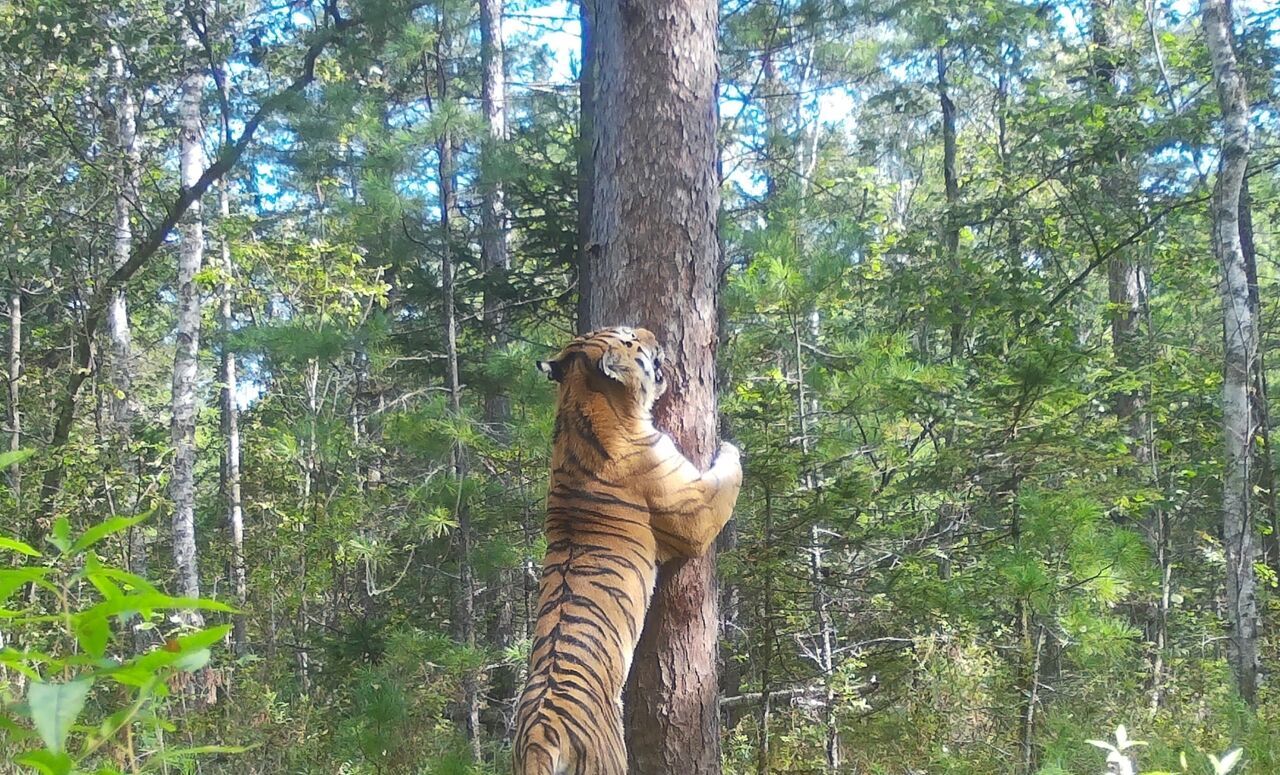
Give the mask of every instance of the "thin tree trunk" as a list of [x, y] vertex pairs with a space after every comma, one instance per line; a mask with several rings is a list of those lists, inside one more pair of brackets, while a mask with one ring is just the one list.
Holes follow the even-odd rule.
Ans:
[[[439, 209], [441, 245], [442, 321], [445, 336], [446, 386], [451, 414], [461, 416], [461, 392], [457, 345], [457, 321], [455, 309], [455, 275], [451, 239], [452, 234], [451, 219], [456, 207], [453, 137], [447, 125], [437, 140]], [[469, 506], [460, 495], [468, 472], [467, 456], [460, 443], [454, 442], [450, 451], [451, 469], [459, 495], [455, 512], [459, 547], [459, 575], [455, 608], [457, 613], [456, 636], [468, 649], [476, 646], [475, 580], [472, 555], [474, 538]], [[473, 761], [482, 761], [482, 739], [479, 716], [480, 682], [474, 671], [468, 670], [463, 677], [463, 702], [464, 728]], [[447, 53], [450, 41], [447, 23], [442, 15], [435, 49], [436, 105], [443, 105], [448, 93]]]
[[[824, 551], [821, 526], [816, 521], [811, 527], [808, 547], [810, 584], [812, 590], [814, 609], [818, 619], [818, 646], [816, 655], [826, 692], [823, 714], [826, 733], [825, 755], [828, 772], [839, 772], [840, 756], [838, 729], [834, 714], [835, 708], [834, 695], [830, 686], [834, 671], [834, 634], [829, 612], [829, 602], [824, 585]], [[815, 399], [811, 407], [806, 397], [802, 337], [799, 321], [793, 317], [792, 322], [797, 385], [797, 419], [800, 433], [801, 451], [806, 459], [810, 451], [809, 432], [809, 414], [818, 408]], [[811, 497], [816, 497], [817, 478], [810, 468], [803, 475], [803, 483]], [[820, 328], [816, 309], [811, 316], [811, 332], [816, 340]]]
[[[22, 372], [22, 291], [16, 271], [11, 269], [9, 276], [10, 284], [7, 299], [9, 326], [8, 366], [6, 389], [9, 431], [8, 449], [12, 453], [17, 453], [21, 448], [22, 439], [21, 434], [20, 383]], [[19, 463], [13, 462], [7, 469], [9, 485], [16, 503], [21, 504], [21, 469]]]
[[[1260, 331], [1253, 400], [1259, 456], [1256, 478], [1263, 501], [1266, 523], [1270, 529], [1262, 538], [1262, 551], [1264, 559], [1274, 571], [1280, 574], [1280, 511], [1277, 506], [1275, 463], [1271, 445], [1269, 396], [1265, 357], [1266, 344]], [[1256, 250], [1253, 234], [1252, 205], [1247, 173], [1242, 182], [1240, 199], [1239, 222], [1242, 253], [1249, 282], [1250, 303], [1260, 327], [1262, 319]]]
[[1202, 0], [1202, 22], [1213, 67], [1213, 75], [1223, 119], [1223, 135], [1217, 176], [1211, 206], [1213, 251], [1221, 266], [1225, 365], [1223, 406], [1226, 456], [1223, 484], [1223, 538], [1227, 566], [1226, 583], [1227, 611], [1231, 629], [1230, 658], [1241, 697], [1251, 705], [1255, 702], [1259, 666], [1257, 589], [1253, 565], [1257, 552], [1251, 497], [1254, 428], [1251, 395], [1257, 363], [1257, 317], [1250, 301], [1248, 275], [1240, 236], [1240, 195], [1247, 164], [1250, 144], [1245, 85], [1236, 60], [1230, 16], [1226, 0]]
[[[507, 321], [502, 306], [502, 296], [496, 289], [510, 271], [508, 214], [506, 209], [501, 154], [506, 138], [505, 74], [502, 27], [503, 17], [503, 0], [480, 0], [481, 36], [482, 101], [486, 120], [487, 135], [481, 149], [483, 196], [481, 215], [481, 267], [486, 276], [483, 318], [495, 346], [502, 347], [508, 343]], [[490, 585], [482, 602], [494, 610], [489, 640], [495, 649], [503, 652], [513, 643], [514, 600], [510, 592], [516, 585], [518, 570], [503, 568], [499, 573], [498, 583]], [[517, 690], [517, 668], [502, 663], [494, 669], [491, 682], [492, 709], [487, 724], [491, 737], [503, 739], [514, 717], [514, 703]], [[510, 399], [500, 385], [485, 396], [484, 421], [494, 438], [502, 445], [507, 444], [507, 427], [510, 420]], [[509, 484], [509, 476], [504, 473], [499, 478]]]
[[[111, 291], [106, 310], [107, 331], [110, 344], [107, 365], [109, 387], [107, 437], [112, 448], [118, 454], [129, 498], [118, 506], [128, 513], [139, 511], [139, 465], [133, 446], [134, 409], [132, 339], [127, 304], [127, 287], [121, 286]], [[109, 49], [115, 111], [116, 149], [119, 155], [116, 171], [116, 193], [112, 253], [112, 271], [117, 270], [128, 261], [132, 248], [132, 213], [139, 205], [140, 153], [137, 132], [137, 109], [128, 79], [123, 52], [118, 44], [113, 43]], [[135, 525], [128, 532], [128, 565], [131, 572], [145, 577], [148, 573], [148, 549], [145, 526]], [[145, 633], [135, 632], [135, 645], [140, 651], [145, 645]]]
[[[593, 276], [610, 280], [590, 286], [588, 327], [634, 323], [651, 329], [669, 353], [672, 391], [656, 410], [656, 424], [669, 432], [691, 461], [705, 468], [715, 447], [715, 371], [717, 271], [720, 264], [716, 227], [719, 202], [716, 131], [717, 4], [708, 0], [690, 2], [601, 0], [595, 4], [590, 44], [597, 64], [594, 104], [590, 249]], [[626, 731], [631, 772], [655, 775], [717, 772], [720, 766], [717, 667], [718, 604], [712, 551], [706, 557], [664, 565], [633, 664], [627, 690]]]
[[480, 0], [481, 36], [482, 101], [486, 120], [487, 135], [481, 149], [482, 183], [481, 233], [480, 237], [481, 263], [490, 289], [486, 294], [484, 309], [486, 322], [491, 330], [501, 333], [503, 321], [501, 306], [491, 293], [497, 274], [509, 271], [510, 265], [508, 246], [509, 232], [500, 156], [506, 137], [505, 82], [502, 28], [503, 0]]
[[[1120, 371], [1127, 375], [1142, 374], [1150, 355], [1142, 351], [1141, 323], [1146, 304], [1146, 279], [1141, 263], [1131, 250], [1119, 250], [1108, 264], [1109, 316], [1114, 359]], [[1159, 708], [1163, 692], [1168, 606], [1172, 598], [1164, 580], [1171, 577], [1168, 528], [1165, 512], [1158, 505], [1147, 514], [1144, 523], [1162, 581], [1153, 611], [1149, 611], [1137, 624], [1144, 625], [1151, 643], [1151, 673], [1149, 687], [1152, 710]], [[1090, 69], [1095, 97], [1108, 111], [1117, 109], [1121, 75], [1115, 43], [1118, 28], [1117, 11], [1112, 0], [1091, 0], [1090, 34], [1093, 47]], [[1112, 395], [1113, 412], [1130, 441], [1134, 461], [1129, 473], [1147, 484], [1158, 481], [1154, 450], [1154, 430], [1144, 402], [1145, 389], [1127, 388]], [[1103, 205], [1126, 210], [1140, 184], [1120, 138], [1108, 135], [1108, 141], [1099, 144], [1104, 150], [1097, 162]]]
[[1036, 717], [1044, 643], [1044, 632], [1041, 626], [1033, 637], [1030, 633], [1031, 624], [1028, 604], [1024, 602], [1022, 622], [1026, 654], [1024, 658], [1028, 666], [1028, 672], [1023, 690], [1027, 696], [1022, 716], [1021, 763], [1021, 772], [1027, 775], [1035, 771], [1036, 763], [1034, 736]]
[[[956, 108], [950, 96], [947, 53], [943, 45], [935, 50], [936, 85], [942, 117], [943, 173], [946, 207], [941, 237], [944, 253], [943, 258], [955, 283], [962, 284], [964, 275], [960, 264], [959, 249], [960, 227], [959, 203], [960, 195], [957, 168], [957, 141]], [[965, 510], [957, 503], [940, 504], [938, 526], [939, 542], [938, 575], [943, 582], [950, 579], [952, 571], [952, 543], [959, 524], [964, 517]], [[962, 356], [965, 315], [963, 298], [960, 293], [953, 291], [953, 299], [949, 310], [948, 335], [948, 361], [955, 365]], [[948, 448], [955, 444], [959, 424], [954, 417], [945, 435]], [[931, 349], [927, 336], [924, 343], [926, 356]]]
[[[1143, 363], [1139, 337], [1144, 285], [1141, 266], [1130, 251], [1121, 250], [1110, 260], [1108, 281], [1112, 345], [1116, 360], [1122, 370], [1130, 373], [1140, 371]], [[1114, 43], [1116, 22], [1111, 0], [1092, 0], [1090, 30], [1093, 46], [1091, 73], [1096, 99], [1110, 110], [1115, 106], [1120, 74]], [[1135, 171], [1131, 169], [1126, 154], [1115, 138], [1103, 145], [1106, 150], [1098, 160], [1100, 185], [1105, 205], [1120, 208], [1138, 187]], [[1128, 389], [1114, 396], [1114, 413], [1134, 440], [1137, 463], [1141, 466], [1145, 461], [1142, 393], [1135, 389]]]
[[579, 78], [579, 111], [577, 157], [578, 173], [577, 177], [578, 217], [577, 273], [578, 293], [576, 313], [576, 329], [580, 334], [589, 332], [593, 317], [591, 308], [594, 294], [592, 277], [593, 261], [591, 234], [593, 218], [594, 174], [593, 158], [596, 76], [598, 55], [596, 51], [594, 9], [597, 0], [579, 0], [579, 11], [581, 35], [581, 60]]
[[[116, 119], [116, 141], [119, 157], [116, 175], [116, 193], [112, 255], [112, 271], [127, 263], [132, 246], [132, 212], [138, 200], [139, 156], [134, 99], [127, 80], [124, 57], [119, 46], [112, 43], [110, 51]], [[128, 448], [131, 442], [132, 408], [132, 340], [127, 308], [126, 287], [118, 287], [111, 292], [106, 313], [110, 350], [108, 362], [108, 379], [111, 389], [108, 414], [114, 443], [124, 451], [126, 465], [132, 468]]]
[[304, 387], [307, 404], [308, 427], [303, 462], [304, 476], [301, 497], [301, 510], [303, 518], [298, 521], [298, 546], [303, 548], [299, 560], [298, 577], [300, 584], [298, 594], [299, 600], [296, 623], [296, 632], [300, 645], [296, 652], [297, 667], [301, 692], [306, 696], [310, 691], [310, 654], [307, 645], [310, 618], [308, 614], [309, 603], [308, 564], [310, 553], [307, 549], [307, 529], [315, 509], [312, 496], [316, 488], [319, 470], [318, 453], [319, 397], [319, 380], [320, 364], [317, 357], [308, 358], [304, 378]]
[[[57, 397], [54, 424], [46, 449], [54, 452], [62, 450], [68, 442], [75, 420], [79, 390], [89, 375], [92, 364], [94, 338], [104, 315], [110, 293], [128, 281], [165, 243], [170, 233], [186, 215], [189, 208], [200, 200], [207, 188], [226, 174], [236, 165], [266, 119], [280, 110], [315, 80], [317, 61], [326, 49], [341, 38], [343, 32], [352, 26], [351, 20], [346, 24], [330, 26], [315, 37], [303, 58], [301, 69], [287, 86], [265, 98], [248, 118], [241, 133], [190, 186], [181, 186], [177, 196], [132, 252], [127, 264], [99, 285], [96, 294], [88, 298], [80, 326], [72, 330], [71, 367], [65, 390]], [[56, 509], [56, 502], [67, 466], [48, 466], [40, 484], [40, 516], [30, 521], [27, 533], [31, 544], [40, 544]]]
[[[204, 255], [204, 233], [201, 201], [196, 200], [189, 208], [182, 224], [177, 279], [176, 347], [173, 366], [171, 440], [175, 451], [170, 488], [173, 502], [173, 527], [174, 559], [179, 593], [185, 597], [198, 597], [200, 592], [195, 531], [195, 485], [197, 396], [196, 392], [201, 316], [201, 300], [195, 277], [200, 272]], [[203, 172], [203, 158], [201, 107], [205, 78], [202, 70], [194, 69], [185, 76], [181, 91], [179, 110], [180, 153], [179, 158], [181, 183], [185, 187], [193, 187]], [[190, 611], [186, 617], [194, 625], [203, 621], [198, 612]]]
[[[761, 614], [762, 644], [759, 669], [761, 690], [761, 696], [757, 716], [758, 740], [756, 762], [756, 775], [768, 775], [770, 755], [770, 728], [772, 701], [771, 693], [773, 676], [772, 672], [773, 652], [775, 639], [774, 624], [772, 574], [767, 571], [763, 574], [761, 597]], [[763, 549], [772, 565], [773, 518], [772, 493], [766, 479], [764, 489], [764, 500]]]
[[[118, 456], [125, 486], [119, 489], [126, 496], [113, 504], [116, 509], [131, 515], [141, 510], [140, 473], [133, 435], [135, 401], [131, 329], [127, 304], [127, 285], [112, 289], [107, 303], [106, 319], [109, 344], [106, 364], [108, 387], [108, 407], [105, 434], [111, 450]], [[140, 153], [137, 129], [137, 110], [122, 49], [116, 42], [109, 47], [117, 155], [112, 254], [112, 271], [116, 271], [128, 261], [132, 248], [132, 214], [139, 205]], [[145, 578], [149, 573], [147, 533], [145, 525], [134, 525], [127, 531], [128, 570]], [[134, 649], [138, 652], [145, 650], [149, 641], [147, 632], [131, 628]]]
[[[957, 171], [957, 142], [956, 109], [949, 92], [947, 55], [945, 48], [940, 46], [934, 54], [937, 73], [937, 87], [942, 116], [944, 190], [947, 204], [942, 239], [946, 258], [956, 282], [963, 278], [959, 262], [960, 217], [958, 211], [960, 194]], [[964, 311], [963, 300], [957, 295], [951, 306], [951, 319], [949, 323], [949, 356], [952, 362], [960, 357], [963, 344]]]
[[[221, 420], [225, 446], [222, 475], [223, 499], [231, 542], [231, 578], [237, 607], [243, 612], [247, 599], [247, 582], [243, 543], [244, 532], [240, 474], [240, 442], [238, 408], [236, 402], [238, 389], [236, 355], [230, 346], [229, 338], [234, 326], [233, 299], [233, 275], [234, 271], [229, 238], [223, 237], [220, 241], [223, 278], [219, 291], [220, 299], [219, 322], [222, 334], [221, 389]], [[245, 614], [239, 613], [233, 617], [233, 652], [238, 656], [247, 653], [247, 640]], [[224, 224], [230, 217], [229, 193], [225, 181], [219, 187], [219, 214]]]

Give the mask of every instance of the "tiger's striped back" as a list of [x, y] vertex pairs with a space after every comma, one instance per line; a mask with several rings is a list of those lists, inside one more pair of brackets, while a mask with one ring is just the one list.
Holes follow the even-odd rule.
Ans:
[[659, 561], [702, 553], [729, 516], [741, 480], [736, 451], [728, 444], [712, 471], [702, 476], [651, 423], [651, 408], [664, 389], [661, 351], [650, 332], [616, 327], [577, 338], [542, 369], [560, 385], [545, 528], [547, 545], [527, 684], [518, 705], [514, 750], [515, 770], [519, 775], [625, 775], [626, 759], [620, 697], [652, 593]]

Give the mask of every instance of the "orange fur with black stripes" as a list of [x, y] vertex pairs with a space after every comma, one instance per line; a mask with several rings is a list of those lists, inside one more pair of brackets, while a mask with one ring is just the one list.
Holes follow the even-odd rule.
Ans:
[[652, 333], [643, 329], [611, 328], [576, 338], [541, 369], [560, 385], [546, 523], [548, 547], [540, 586], [538, 614], [527, 683], [518, 705], [514, 751], [515, 772], [519, 775], [626, 775], [626, 763], [620, 696], [654, 587], [657, 564], [672, 558], [703, 555], [730, 517], [742, 481], [738, 450], [723, 443], [711, 470], [702, 474], [651, 421], [651, 409], [664, 390], [662, 352]]

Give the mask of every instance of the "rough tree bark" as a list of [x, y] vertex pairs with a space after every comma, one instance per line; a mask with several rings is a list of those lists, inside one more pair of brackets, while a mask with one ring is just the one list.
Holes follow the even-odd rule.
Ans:
[[1241, 697], [1251, 705], [1255, 702], [1259, 666], [1257, 588], [1254, 569], [1257, 547], [1251, 497], [1254, 428], [1251, 395], [1257, 363], [1257, 318], [1250, 302], [1249, 282], [1241, 240], [1239, 219], [1240, 195], [1248, 159], [1250, 140], [1245, 85], [1236, 60], [1230, 14], [1226, 0], [1202, 0], [1202, 21], [1223, 121], [1223, 133], [1218, 169], [1211, 205], [1213, 251], [1221, 267], [1225, 365], [1223, 401], [1226, 456], [1223, 483], [1223, 538], [1227, 564], [1226, 583], [1227, 611], [1231, 629], [1229, 655]]
[[[173, 550], [179, 594], [186, 597], [199, 597], [199, 585], [194, 517], [195, 495], [194, 469], [196, 460], [195, 432], [197, 411], [196, 385], [201, 317], [201, 298], [195, 278], [202, 266], [204, 255], [204, 234], [201, 202], [197, 198], [190, 206], [181, 225], [176, 294], [177, 300], [176, 344], [173, 368], [171, 436], [174, 456], [170, 486], [173, 505]], [[205, 83], [204, 70], [194, 66], [184, 79], [181, 90], [179, 110], [179, 160], [181, 185], [192, 188], [202, 176], [204, 158], [202, 140], [202, 99]], [[192, 610], [188, 615], [190, 623], [197, 624], [203, 619]], [[189, 41], [189, 49], [197, 50], [198, 42]]]
[[[670, 433], [692, 462], [705, 468], [715, 447], [715, 396], [716, 298], [719, 251], [716, 230], [719, 199], [717, 164], [717, 4], [708, 0], [600, 0], [594, 3], [590, 45], [596, 62], [592, 138], [592, 195], [588, 253], [593, 277], [609, 280], [590, 284], [587, 326], [634, 324], [651, 328], [668, 352], [672, 390], [656, 410], [656, 424]], [[630, 770], [648, 775], [708, 773], [719, 770], [716, 643], [718, 619], [713, 556], [664, 566], [631, 671], [625, 713]]]

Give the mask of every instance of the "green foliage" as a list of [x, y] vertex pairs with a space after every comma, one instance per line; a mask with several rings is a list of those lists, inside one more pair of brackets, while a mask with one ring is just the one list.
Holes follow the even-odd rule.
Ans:
[[[156, 614], [196, 609], [227, 612], [232, 609], [213, 600], [177, 598], [162, 594], [143, 578], [103, 563], [94, 547], [143, 521], [147, 516], [108, 519], [74, 536], [65, 517], [54, 523], [48, 541], [56, 551], [47, 554], [9, 536], [0, 544], [40, 564], [0, 569], [0, 613], [6, 620], [6, 634], [14, 643], [0, 652], [0, 668], [22, 680], [6, 685], [0, 717], [0, 736], [12, 762], [51, 775], [90, 771], [118, 772], [110, 762], [128, 761], [132, 771], [150, 771], [178, 758], [244, 750], [229, 746], [207, 746], [191, 749], [169, 748], [151, 752], [134, 752], [133, 735], [164, 727], [170, 683], [181, 673], [198, 673], [210, 662], [210, 648], [227, 636], [229, 625], [175, 632], [153, 647], [136, 652], [128, 633], [156, 626]], [[7, 692], [26, 684], [21, 701]], [[84, 721], [86, 709], [101, 721]]]
[[[18, 292], [23, 318], [21, 372], [0, 376], [18, 400], [0, 429], [26, 447], [53, 438], [67, 384], [84, 377], [67, 445], [0, 453], [0, 766], [43, 772], [505, 773], [511, 714], [532, 639], [555, 391], [534, 366], [574, 331], [581, 148], [574, 8], [522, 2], [506, 4], [506, 139], [487, 142], [475, 6], [458, 0], [172, 6], [148, 2], [111, 7], [59, 0], [0, 4], [0, 286]], [[824, 772], [831, 738], [846, 772], [1089, 773], [1105, 766], [1091, 741], [1125, 722], [1151, 744], [1137, 747], [1121, 727], [1100, 751], [1133, 758], [1141, 772], [1280, 772], [1280, 700], [1269, 685], [1252, 709], [1235, 697], [1222, 618], [1221, 455], [1222, 326], [1207, 212], [1219, 121], [1201, 29], [1185, 3], [743, 2], [720, 7], [722, 211], [721, 431], [745, 451], [746, 485], [719, 561], [725, 694], [724, 772]], [[196, 510], [202, 601], [174, 598], [167, 492], [175, 282], [168, 245], [120, 287], [134, 346], [128, 391], [112, 383], [108, 323], [97, 319], [88, 374], [75, 373], [67, 354], [111, 272], [122, 159], [116, 136], [121, 85], [110, 79], [109, 46], [120, 46], [142, 133], [139, 197], [126, 208], [137, 245], [176, 200], [174, 94], [193, 66], [211, 73], [201, 108], [216, 159], [224, 108], [233, 135], [300, 74], [308, 49], [332, 31], [307, 86], [279, 98], [227, 179], [230, 215], [221, 217], [212, 188], [202, 202], [210, 259], [196, 281], [204, 298]], [[1255, 152], [1249, 175], [1264, 364], [1272, 367], [1277, 314], [1276, 12], [1244, 2], [1236, 6], [1237, 45], [1254, 109]], [[235, 354], [246, 601], [237, 613], [224, 455], [231, 444], [219, 408], [222, 354]], [[1111, 326], [1129, 307], [1112, 296], [1111, 271], [1122, 259], [1143, 271], [1135, 341], [1117, 346]], [[510, 266], [484, 265], [484, 194], [497, 182], [505, 188]], [[1276, 561], [1260, 563], [1264, 663], [1277, 659]], [[449, 132], [458, 198], [447, 233], [439, 224], [438, 140]], [[1260, 437], [1254, 498], [1261, 537], [1270, 539], [1272, 454]], [[956, 119], [956, 192], [945, 186], [940, 59]], [[456, 318], [460, 409], [447, 396], [446, 309]], [[479, 681], [482, 736], [473, 748], [460, 707], [467, 680]], [[475, 583], [473, 635], [463, 632], [460, 590], [465, 563]], [[127, 444], [109, 429], [115, 400], [131, 407]], [[214, 625], [191, 631], [167, 617], [198, 607]], [[445, 248], [457, 274], [453, 299], [440, 293]], [[245, 642], [233, 653], [219, 647], [235, 619]], [[230, 321], [221, 321], [221, 289], [231, 292]], [[47, 472], [62, 475], [55, 493], [41, 491]], [[1103, 89], [1099, 64], [1120, 74]], [[205, 36], [185, 46], [193, 20]]]

